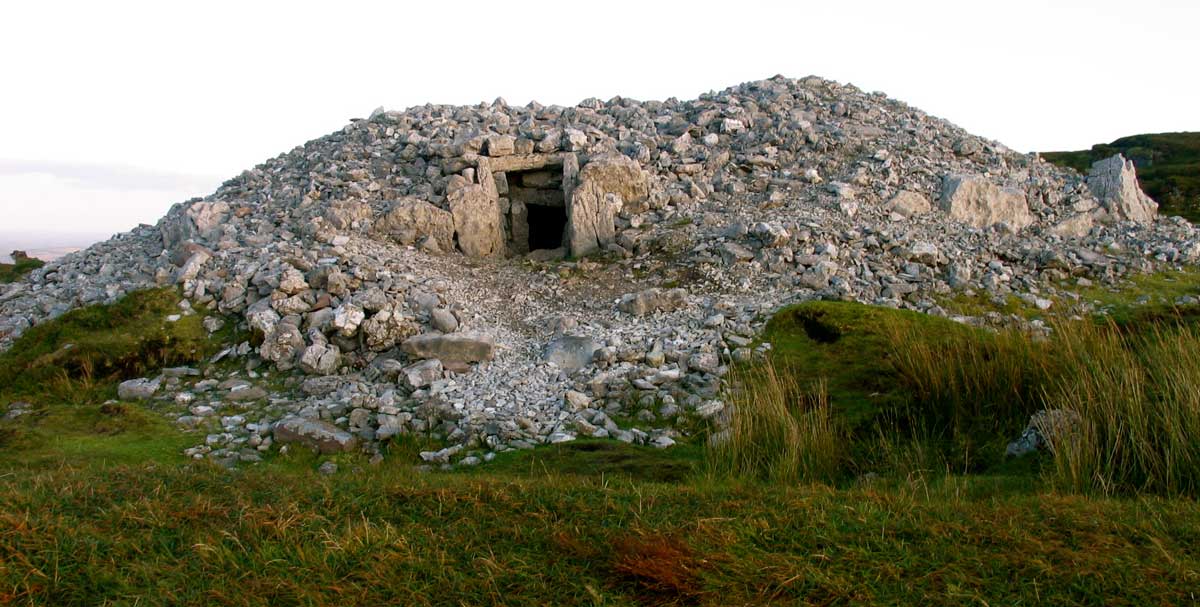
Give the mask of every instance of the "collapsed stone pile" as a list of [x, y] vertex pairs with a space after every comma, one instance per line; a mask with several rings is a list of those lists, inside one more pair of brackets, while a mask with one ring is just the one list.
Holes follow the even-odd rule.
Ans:
[[298, 441], [323, 450], [377, 449], [380, 441], [408, 432], [436, 434], [453, 446], [425, 455], [432, 462], [475, 462], [497, 451], [588, 435], [669, 446], [687, 419], [721, 417], [720, 382], [729, 362], [754, 357], [754, 334], [772, 311], [785, 303], [815, 298], [855, 300], [946, 315], [939, 298], [963, 291], [1000, 299], [1015, 295], [1043, 308], [1074, 298], [1068, 285], [1115, 281], [1130, 272], [1200, 259], [1200, 234], [1185, 220], [1156, 218], [1156, 205], [1138, 189], [1132, 164], [1118, 158], [1098, 163], [1086, 178], [980, 138], [895, 100], [815, 77], [797, 80], [775, 77], [684, 101], [586, 100], [573, 107], [507, 104], [502, 100], [470, 107], [425, 105], [398, 112], [381, 110], [232, 178], [210, 196], [178, 204], [155, 226], [143, 226], [50, 264], [0, 294], [0, 347], [6, 347], [28, 327], [77, 306], [110, 301], [134, 289], [178, 283], [189, 302], [234, 318], [255, 336], [220, 355], [244, 359], [244, 374], [219, 381], [184, 370], [129, 386], [130, 397], [153, 399], [182, 424], [209, 432], [194, 455], [249, 460], [276, 441]]

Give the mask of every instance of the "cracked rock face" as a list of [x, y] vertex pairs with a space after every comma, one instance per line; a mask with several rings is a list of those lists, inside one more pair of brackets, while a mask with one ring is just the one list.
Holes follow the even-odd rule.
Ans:
[[1087, 186], [1103, 207], [1117, 219], [1144, 224], [1154, 221], [1159, 205], [1143, 192], [1138, 185], [1134, 163], [1118, 154], [1112, 157], [1094, 163], [1087, 178]]

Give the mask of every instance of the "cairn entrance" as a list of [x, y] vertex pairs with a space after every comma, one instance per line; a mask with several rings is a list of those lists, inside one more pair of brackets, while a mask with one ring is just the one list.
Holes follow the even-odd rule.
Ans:
[[556, 249], [564, 246], [567, 223], [567, 210], [564, 186], [563, 168], [562, 164], [550, 164], [525, 170], [512, 170], [501, 173], [504, 177], [501, 192], [508, 200], [510, 245], [514, 252], [522, 253], [542, 249]]

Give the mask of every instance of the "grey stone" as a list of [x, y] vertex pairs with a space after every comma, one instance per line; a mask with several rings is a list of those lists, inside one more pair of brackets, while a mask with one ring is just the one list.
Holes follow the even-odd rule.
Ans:
[[919, 193], [907, 190], [901, 190], [890, 199], [884, 208], [890, 212], [896, 213], [902, 217], [909, 218], [921, 215], [926, 214], [932, 211], [932, 205], [926, 196]]
[[495, 355], [495, 341], [489, 336], [476, 332], [461, 332], [449, 334], [426, 333], [409, 338], [402, 343], [401, 347], [404, 352], [417, 358], [431, 359], [436, 358], [445, 363], [449, 362], [472, 363], [492, 360]]
[[949, 175], [944, 178], [940, 202], [941, 207], [953, 219], [980, 228], [985, 228], [997, 224], [1003, 224], [1015, 231], [1023, 229], [1035, 220], [1029, 210], [1025, 194], [1015, 190], [1000, 188], [984, 178], [965, 175]]
[[1094, 163], [1087, 178], [1087, 186], [1103, 207], [1117, 220], [1145, 223], [1152, 222], [1157, 214], [1158, 204], [1144, 193], [1139, 186], [1134, 163], [1119, 154]]
[[408, 387], [414, 390], [424, 388], [430, 385], [435, 381], [442, 378], [443, 372], [443, 366], [440, 360], [435, 358], [419, 362], [404, 368], [400, 373], [400, 380]]
[[123, 381], [118, 386], [118, 397], [122, 400], [147, 400], [153, 397], [157, 392], [160, 386], [160, 379], [139, 378]]
[[543, 359], [554, 364], [565, 371], [572, 372], [591, 364], [596, 351], [602, 346], [590, 338], [584, 336], [564, 335], [549, 342], [542, 353]]
[[352, 434], [327, 422], [299, 417], [288, 417], [275, 424], [273, 431], [275, 441], [285, 444], [298, 443], [324, 454], [328, 454], [353, 451], [358, 445], [358, 439]]
[[676, 310], [687, 304], [687, 292], [684, 288], [664, 289], [655, 288], [623, 296], [618, 305], [619, 309], [623, 312], [637, 316], [643, 316], [655, 312], [663, 311], [668, 312]]
[[458, 320], [451, 311], [443, 308], [436, 308], [430, 313], [431, 317], [431, 323], [435, 329], [444, 333], [451, 333], [457, 330], [459, 324]]
[[480, 185], [470, 185], [455, 190], [449, 194], [448, 198], [459, 248], [469, 257], [493, 257], [502, 256], [505, 250], [501, 215], [498, 198], [490, 196]]
[[454, 245], [455, 220], [452, 214], [423, 200], [412, 198], [403, 198], [392, 203], [389, 208], [374, 225], [375, 234], [384, 235], [401, 244], [412, 245], [428, 238], [436, 242], [439, 250], [445, 252], [453, 251]]

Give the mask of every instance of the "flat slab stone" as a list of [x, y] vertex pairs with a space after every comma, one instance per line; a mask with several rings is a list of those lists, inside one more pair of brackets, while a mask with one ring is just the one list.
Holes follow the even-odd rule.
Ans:
[[491, 337], [478, 332], [462, 332], [450, 334], [427, 333], [411, 337], [402, 343], [401, 348], [404, 352], [416, 358], [429, 359], [437, 358], [444, 363], [472, 363], [493, 360], [495, 352], [495, 343]]
[[351, 451], [357, 448], [358, 444], [357, 438], [349, 432], [324, 421], [295, 417], [288, 417], [278, 422], [275, 426], [273, 431], [275, 440], [281, 443], [298, 443], [317, 450], [323, 454], [328, 454]]
[[558, 368], [568, 371], [575, 371], [586, 366], [592, 362], [594, 354], [601, 346], [594, 340], [589, 337], [569, 335], [564, 335], [550, 342], [543, 351], [544, 360], [554, 363]]
[[151, 398], [158, 390], [161, 382], [157, 379], [139, 378], [121, 382], [118, 387], [118, 397], [122, 400], [146, 400]]

